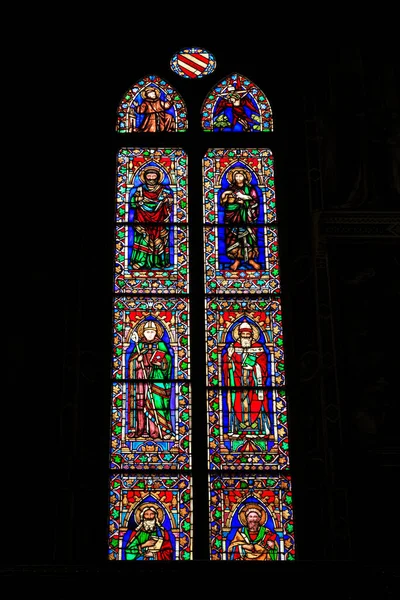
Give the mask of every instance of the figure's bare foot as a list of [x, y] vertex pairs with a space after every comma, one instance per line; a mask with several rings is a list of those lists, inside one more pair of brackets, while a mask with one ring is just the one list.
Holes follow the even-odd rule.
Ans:
[[251, 266], [256, 270], [260, 270], [261, 266], [252, 259], [251, 259], [248, 261]]
[[235, 260], [233, 264], [231, 265], [230, 269], [234, 271], [236, 271], [238, 268], [240, 264], [240, 261], [239, 260]]

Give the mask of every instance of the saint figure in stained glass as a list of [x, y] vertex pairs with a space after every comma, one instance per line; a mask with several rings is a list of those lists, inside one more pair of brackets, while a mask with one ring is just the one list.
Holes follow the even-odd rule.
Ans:
[[227, 548], [228, 560], [264, 561], [269, 560], [277, 560], [278, 556], [279, 548], [277, 541], [277, 535], [266, 526], [267, 514], [264, 508], [258, 503], [247, 503], [239, 511], [238, 517], [241, 527], [237, 528], [233, 527], [234, 535], [233, 539]]
[[257, 389], [267, 384], [268, 378], [269, 355], [262, 343], [258, 341], [260, 334], [259, 328], [245, 318], [232, 329], [231, 335], [227, 335], [227, 346], [222, 354], [223, 385], [235, 388], [243, 387], [246, 389], [230, 389], [227, 394], [228, 422], [228, 433], [237, 437], [242, 433], [249, 434], [270, 434], [270, 424], [268, 404], [268, 394], [266, 389]]
[[243, 132], [272, 131], [273, 125], [271, 108], [265, 94], [253, 83], [247, 78], [237, 73], [233, 73], [219, 82], [210, 92], [204, 100], [202, 108], [202, 126], [205, 131]]
[[260, 270], [260, 264], [254, 260], [259, 254], [257, 238], [257, 229], [250, 224], [257, 222], [259, 211], [259, 196], [256, 187], [251, 184], [251, 174], [248, 170], [241, 168], [233, 168], [225, 175], [229, 185], [221, 194], [220, 202], [224, 209], [224, 223], [230, 226], [225, 228], [226, 255], [234, 261], [229, 268], [234, 271], [238, 269], [242, 262], [248, 263], [253, 269]]
[[135, 331], [128, 330], [128, 336], [131, 340], [126, 341], [128, 362], [129, 379], [140, 380], [129, 385], [130, 424], [131, 429], [130, 436], [136, 438], [149, 437], [155, 439], [170, 439], [172, 434], [171, 409], [171, 388], [172, 354], [168, 344], [163, 339], [164, 329], [158, 320], [144, 320], [138, 325]]
[[241, 131], [248, 132], [257, 127], [260, 120], [258, 107], [251, 98], [247, 90], [242, 88], [240, 76], [233, 81], [222, 90], [219, 95], [219, 100], [216, 102], [214, 112], [214, 128], [227, 131]]
[[130, 262], [132, 269], [145, 269], [164, 268], [170, 266], [169, 229], [162, 224], [170, 220], [173, 202], [173, 194], [170, 187], [162, 183], [164, 175], [158, 167], [150, 166], [140, 172], [139, 177], [143, 184], [131, 188], [130, 194], [130, 204], [133, 211], [133, 222], [137, 224], [133, 233], [134, 237]]
[[146, 132], [175, 131], [175, 120], [173, 110], [174, 101], [171, 96], [166, 96], [164, 92], [154, 85], [150, 85], [142, 90], [137, 100], [133, 101], [133, 106], [130, 110], [130, 123], [129, 132]]
[[162, 524], [164, 519], [164, 512], [160, 505], [151, 503], [143, 503], [135, 512], [135, 518], [137, 526], [134, 530], [128, 529], [123, 540], [124, 553], [123, 560], [173, 560], [173, 547], [170, 534]]

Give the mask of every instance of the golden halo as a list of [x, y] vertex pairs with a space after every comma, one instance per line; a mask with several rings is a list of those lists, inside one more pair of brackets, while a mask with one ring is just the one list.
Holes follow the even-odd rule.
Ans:
[[[258, 328], [254, 326], [251, 322], [247, 321], [251, 328], [253, 333], [253, 340], [257, 342], [260, 336], [260, 332]], [[232, 337], [236, 342], [239, 338], [239, 329], [243, 321], [236, 326], [235, 326], [232, 332]]]
[[245, 179], [245, 181], [249, 184], [251, 180], [251, 174], [247, 169], [243, 168], [233, 168], [227, 173], [226, 177], [229, 183], [232, 184], [233, 180], [234, 177], [236, 173], [240, 172], [244, 175]]
[[[146, 321], [147, 320], [143, 320], [137, 327], [136, 329], [138, 334], [139, 339], [142, 340], [144, 337], [144, 325]], [[161, 339], [163, 334], [163, 329], [162, 327], [156, 319], [154, 322], [156, 326], [156, 333], [157, 337]]]
[[158, 177], [157, 183], [161, 183], [160, 182], [163, 178], [163, 173], [160, 168], [154, 166], [150, 166], [145, 168], [139, 173], [139, 177], [142, 182], [142, 183], [146, 183], [145, 178], [145, 174], [150, 171], [153, 171], [158, 172], [159, 176]]
[[156, 96], [157, 100], [160, 96], [160, 90], [156, 87], [150, 86], [145, 87], [140, 93], [141, 97], [144, 99], [146, 99], [146, 94], [148, 90], [151, 90], [155, 92], [156, 94]]
[[161, 507], [156, 504], [152, 503], [144, 503], [139, 506], [135, 511], [135, 520], [138, 525], [141, 521], [141, 514], [146, 510], [151, 509], [156, 512], [158, 522], [161, 524], [164, 519], [164, 512]]
[[247, 526], [247, 521], [246, 517], [248, 513], [252, 511], [256, 511], [260, 516], [260, 526], [264, 525], [267, 519], [266, 511], [262, 508], [260, 504], [254, 503], [248, 503], [241, 509], [238, 516], [239, 520], [242, 525]]

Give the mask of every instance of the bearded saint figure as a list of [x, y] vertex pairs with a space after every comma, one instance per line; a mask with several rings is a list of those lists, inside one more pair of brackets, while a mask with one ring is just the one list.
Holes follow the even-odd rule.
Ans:
[[134, 211], [134, 236], [130, 263], [132, 270], [163, 269], [170, 265], [169, 228], [164, 224], [169, 222], [173, 203], [173, 192], [168, 186], [162, 184], [163, 174], [158, 167], [149, 167], [140, 173], [140, 178], [143, 183], [130, 191], [130, 204]]
[[124, 539], [123, 560], [173, 560], [173, 548], [170, 536], [167, 530], [161, 524], [164, 515], [161, 507], [156, 504], [146, 503], [136, 510], [135, 515], [135, 519], [138, 524], [135, 530], [126, 533]]
[[220, 201], [224, 211], [226, 255], [234, 261], [230, 268], [235, 272], [243, 262], [248, 264], [256, 270], [261, 268], [259, 263], [254, 260], [259, 254], [257, 238], [257, 227], [253, 226], [257, 221], [259, 213], [259, 196], [256, 188], [251, 183], [251, 175], [246, 169], [235, 168], [227, 173], [227, 179], [230, 185], [222, 194]]
[[255, 326], [245, 319], [241, 324], [233, 329], [232, 337], [236, 340], [228, 346], [227, 350], [222, 356], [223, 385], [233, 388], [227, 391], [229, 418], [229, 434], [237, 435], [243, 432], [255, 434], [270, 434], [270, 423], [268, 415], [268, 397], [266, 389], [256, 389], [261, 387], [265, 388], [268, 374], [268, 355], [262, 344], [258, 342], [259, 332]]
[[254, 503], [247, 503], [240, 511], [238, 517], [242, 527], [238, 528], [227, 550], [228, 560], [262, 561], [277, 560], [278, 558], [279, 547], [277, 541], [277, 535], [273, 533], [264, 525], [267, 517], [266, 512], [261, 505]]

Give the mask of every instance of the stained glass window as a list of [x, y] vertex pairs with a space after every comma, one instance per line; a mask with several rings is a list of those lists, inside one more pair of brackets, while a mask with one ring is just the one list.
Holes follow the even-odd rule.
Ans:
[[191, 476], [182, 474], [191, 468], [191, 415], [190, 336], [188, 267], [187, 155], [181, 148], [123, 148], [119, 150], [117, 158], [115, 233], [113, 379], [110, 466], [116, 473], [111, 479], [109, 558], [120, 560], [186, 560], [192, 557], [192, 513]]
[[[277, 219], [275, 196], [273, 155], [269, 149], [233, 149], [217, 148], [208, 150], [203, 160], [203, 190], [206, 315], [206, 373], [208, 420], [208, 456], [210, 495], [210, 547], [212, 560], [290, 560], [294, 558], [294, 548], [290, 477], [288, 473], [277, 475], [276, 471], [286, 472], [289, 467], [289, 452], [281, 301]], [[218, 471], [230, 472], [223, 476], [217, 475]]]
[[[185, 100], [164, 78], [153, 75], [141, 78], [124, 96], [118, 109], [116, 131], [141, 140], [138, 146], [127, 144], [118, 149], [116, 173], [114, 297], [110, 475], [109, 557], [113, 560], [189, 560], [193, 558], [193, 492], [197, 479], [208, 482], [209, 554], [211, 560], [265, 561], [294, 560], [295, 550], [289, 449], [288, 418], [278, 233], [273, 151], [264, 147], [230, 148], [218, 134], [218, 147], [199, 150], [188, 129]], [[201, 126], [207, 132], [260, 133], [256, 138], [265, 142], [265, 133], [273, 130], [272, 109], [263, 91], [247, 77], [234, 72], [215, 83], [201, 106]], [[197, 79], [213, 73], [217, 65], [214, 55], [200, 47], [190, 47], [177, 51], [168, 63], [176, 78]], [[199, 395], [206, 414], [207, 457], [192, 458], [192, 437], [199, 429], [193, 422], [192, 397]], [[192, 237], [198, 241], [203, 234], [204, 282], [195, 281], [189, 270], [189, 250]], [[197, 185], [188, 171], [188, 155], [202, 162], [202, 207], [187, 193]], [[152, 148], [146, 144], [147, 133], [158, 134], [151, 139], [165, 140], [165, 133], [185, 132], [185, 150], [168, 144]], [[194, 320], [204, 334], [205, 348], [190, 343]], [[194, 208], [198, 217], [194, 224], [189, 218]], [[198, 305], [201, 309], [190, 314], [191, 306]], [[200, 382], [200, 362], [205, 368]]]

